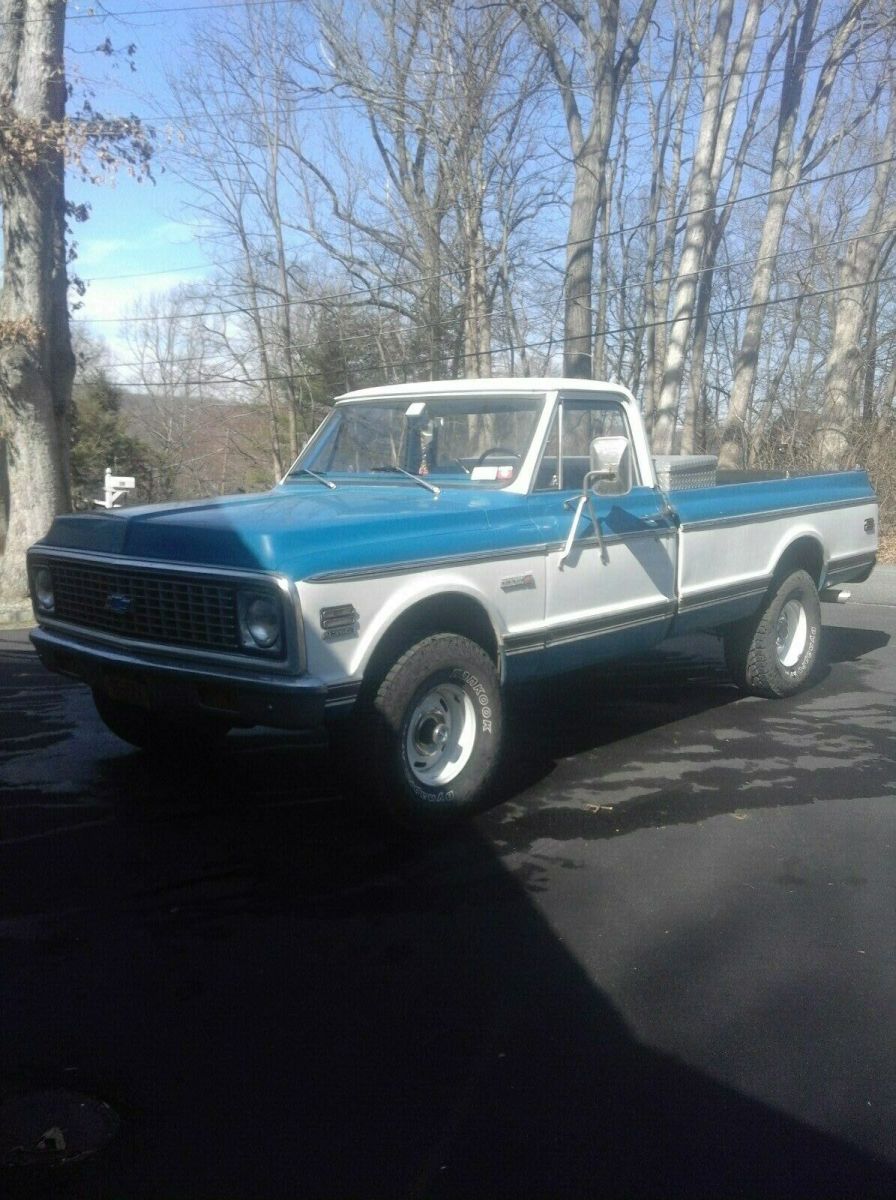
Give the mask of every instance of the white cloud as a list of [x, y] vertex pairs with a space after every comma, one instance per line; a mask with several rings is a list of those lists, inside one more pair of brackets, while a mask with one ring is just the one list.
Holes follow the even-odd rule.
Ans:
[[132, 243], [126, 238], [80, 238], [78, 242], [78, 255], [74, 269], [75, 273], [86, 278], [101, 265], [107, 265], [110, 259], [114, 261], [119, 260], [122, 255], [132, 249]]
[[163, 294], [180, 285], [201, 280], [204, 274], [203, 269], [191, 272], [175, 271], [146, 278], [126, 278], [98, 280], [90, 284], [81, 300], [81, 307], [73, 313], [73, 320], [108, 345], [114, 363], [127, 363], [133, 360], [134, 355], [127, 343], [125, 332], [127, 318], [133, 316], [141, 300], [155, 294]]

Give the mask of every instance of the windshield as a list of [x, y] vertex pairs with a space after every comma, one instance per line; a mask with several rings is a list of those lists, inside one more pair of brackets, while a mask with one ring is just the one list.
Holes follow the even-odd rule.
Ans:
[[330, 478], [409, 473], [418, 478], [430, 477], [440, 484], [474, 482], [503, 488], [516, 479], [534, 434], [543, 401], [537, 397], [470, 396], [462, 397], [339, 404], [287, 478], [298, 480], [313, 470], [319, 477]]

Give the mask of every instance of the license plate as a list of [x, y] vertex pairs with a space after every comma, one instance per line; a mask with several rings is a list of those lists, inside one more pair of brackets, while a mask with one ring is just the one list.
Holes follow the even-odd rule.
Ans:
[[144, 708], [150, 708], [152, 702], [149, 688], [144, 682], [126, 676], [106, 675], [104, 679], [104, 690], [111, 699]]

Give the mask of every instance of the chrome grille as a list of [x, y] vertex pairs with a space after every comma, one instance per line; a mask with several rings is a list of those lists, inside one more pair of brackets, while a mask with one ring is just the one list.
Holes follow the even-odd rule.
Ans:
[[52, 572], [55, 598], [54, 617], [87, 628], [140, 639], [214, 650], [237, 651], [241, 649], [237, 610], [236, 586], [230, 583], [141, 569], [109, 567], [56, 560], [48, 564]]

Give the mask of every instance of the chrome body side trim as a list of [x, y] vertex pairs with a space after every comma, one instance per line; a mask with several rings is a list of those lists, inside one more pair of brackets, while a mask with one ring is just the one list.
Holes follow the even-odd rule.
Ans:
[[723, 587], [704, 590], [680, 599], [678, 606], [680, 612], [689, 612], [739, 599], [761, 598], [768, 589], [772, 576], [764, 576]]
[[547, 554], [548, 548], [547, 543], [538, 543], [533, 545], [502, 550], [489, 550], [466, 554], [434, 556], [423, 559], [406, 560], [392, 564], [380, 564], [357, 568], [349, 568], [317, 573], [306, 577], [305, 582], [314, 584], [344, 582], [400, 575], [411, 573], [435, 571], [448, 568], [507, 560], [521, 557]]
[[[564, 542], [540, 542], [497, 550], [489, 550], [466, 554], [434, 556], [423, 559], [405, 560], [391, 564], [380, 564], [357, 568], [349, 568], [318, 573], [307, 576], [304, 582], [319, 584], [324, 583], [344, 582], [453, 568], [488, 562], [503, 561], [534, 556], [542, 556], [564, 548]], [[604, 545], [610, 547], [615, 544], [625, 543], [642, 538], [666, 538], [676, 536], [673, 529], [660, 527], [636, 530], [629, 533], [604, 535], [603, 540]], [[575, 547], [596, 544], [594, 534], [575, 539]]]
[[820, 502], [809, 505], [797, 506], [757, 512], [746, 512], [722, 517], [690, 522], [682, 521], [681, 527], [682, 531], [708, 530], [746, 523], [777, 520], [839, 509], [858, 507], [865, 507], [874, 502], [870, 497], [830, 502]]
[[578, 622], [571, 622], [548, 629], [544, 629], [529, 633], [504, 637], [503, 651], [509, 655], [545, 649], [570, 642], [588, 639], [635, 628], [660, 621], [672, 619], [675, 609], [673, 602], [654, 605], [633, 616], [614, 614]]
[[828, 561], [824, 575], [825, 584], [855, 582], [864, 582], [871, 574], [877, 562], [877, 553], [869, 554], [865, 554], [834, 556]]

